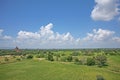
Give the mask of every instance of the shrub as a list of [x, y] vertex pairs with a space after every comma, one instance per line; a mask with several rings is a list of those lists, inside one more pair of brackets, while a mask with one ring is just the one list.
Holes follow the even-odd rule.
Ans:
[[20, 57], [21, 59], [25, 59], [25, 56], [21, 55]]
[[97, 79], [95, 80], [106, 80], [102, 77], [104, 76], [98, 75], [96, 77]]
[[54, 61], [53, 57], [53, 53], [48, 53], [48, 55], [47, 59], [50, 61]]
[[74, 60], [75, 62], [79, 62], [79, 60], [76, 56]]
[[21, 61], [21, 59], [20, 58], [16, 58], [17, 61]]
[[42, 54], [41, 52], [40, 57], [40, 58], [44, 58], [45, 57], [43, 52]]
[[81, 54], [79, 52], [75, 51], [70, 55], [75, 56], [79, 56]]
[[27, 54], [27, 59], [32, 59], [33, 57], [33, 55], [29, 54], [28, 56]]
[[73, 60], [72, 56], [68, 56], [67, 59], [68, 62], [71, 62]]
[[83, 64], [81, 60], [80, 60], [76, 57], [74, 60], [74, 64], [81, 65]]
[[40, 54], [38, 54], [34, 57], [39, 58], [41, 57]]
[[64, 56], [65, 57], [61, 57], [60, 60], [64, 62], [68, 61], [66, 60], [68, 59]]
[[14, 55], [11, 57], [16, 58], [16, 56]]
[[43, 53], [39, 54], [38, 54], [34, 57], [39, 58], [44, 58], [45, 57]]
[[97, 55], [95, 58], [99, 67], [105, 66], [107, 61], [107, 59], [105, 55]]
[[10, 60], [6, 57], [5, 56], [4, 61], [8, 61]]
[[62, 52], [61, 56], [65, 56], [64, 52], [63, 54]]
[[94, 58], [87, 58], [87, 60], [86, 64], [89, 66], [95, 65], [95, 62]]

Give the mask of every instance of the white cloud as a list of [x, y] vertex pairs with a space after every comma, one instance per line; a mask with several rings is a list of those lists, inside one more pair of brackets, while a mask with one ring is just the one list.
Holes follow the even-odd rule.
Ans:
[[51, 29], [53, 28], [53, 24], [51, 23], [48, 24], [48, 25], [44, 27], [43, 25], [40, 29], [40, 34], [43, 36], [48, 35], [52, 35], [54, 33]]
[[0, 39], [3, 40], [8, 40], [13, 38], [10, 36], [4, 35], [2, 34], [4, 30], [2, 29], [0, 29]]
[[91, 13], [91, 16], [93, 20], [95, 20], [108, 21], [114, 19], [114, 17], [120, 14], [119, 12], [120, 8], [119, 10], [118, 6], [119, 4], [120, 5], [118, 0], [95, 0], [96, 4], [94, 8]]
[[40, 33], [39, 35], [36, 31], [35, 33], [31, 32], [23, 31], [19, 31], [18, 33], [18, 37], [16, 38], [23, 39], [29, 39], [31, 38], [35, 39], [40, 38]]
[[2, 35], [3, 29], [0, 29], [0, 38]]
[[113, 37], [112, 39], [118, 42], [120, 42], [120, 37]]
[[9, 36], [1, 34], [4, 32], [2, 31], [4, 30], [0, 29], [0, 47], [9, 47], [7, 46], [13, 47], [17, 46], [21, 48], [94, 48], [99, 47], [97, 48], [101, 47], [99, 48], [108, 47], [120, 47], [120, 37], [116, 36], [115, 38], [115, 32], [110, 30], [98, 29], [93, 29], [92, 32], [89, 33], [88, 32], [86, 37], [80, 38], [81, 37], [77, 38], [73, 37], [70, 32], [65, 33], [61, 34], [58, 32], [56, 32], [52, 30], [53, 26], [53, 24], [51, 23], [45, 26], [42, 26], [38, 31], [34, 32], [22, 31], [24, 30], [19, 31], [17, 36], [13, 38]]
[[[31, 32], [23, 31], [19, 31], [18, 34], [17, 38], [15, 42], [17, 42], [15, 43], [22, 46], [23, 47], [27, 47], [25, 48], [33, 46], [36, 48], [37, 47], [40, 48], [45, 48], [43, 47], [50, 48], [57, 48], [65, 46], [67, 47], [71, 47], [71, 45], [73, 45], [77, 42], [79, 41], [77, 40], [75, 40], [72, 35], [68, 32], [65, 34], [60, 34], [57, 32], [55, 32], [51, 29], [53, 28], [53, 24], [51, 23], [47, 24], [49, 25], [43, 26], [42, 26], [38, 32]], [[25, 43], [27, 45], [24, 45]], [[21, 45], [22, 43], [23, 45]], [[36, 47], [35, 46], [36, 44]]]
[[12, 38], [11, 36], [3, 35], [2, 33], [5, 31], [2, 29], [0, 29], [0, 48], [7, 48], [13, 45]]
[[5, 36], [7, 35], [3, 36], [4, 41], [5, 40], [8, 40], [12, 38], [11, 36]]
[[84, 40], [88, 40], [99, 41], [103, 41], [107, 40], [111, 38], [115, 32], [113, 31], [108, 30], [98, 29], [98, 31], [95, 29], [94, 28], [92, 33], [88, 33], [87, 35], [88, 36], [84, 38]]

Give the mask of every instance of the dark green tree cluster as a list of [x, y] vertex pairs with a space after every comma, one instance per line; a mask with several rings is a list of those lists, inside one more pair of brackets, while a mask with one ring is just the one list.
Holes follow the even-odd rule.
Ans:
[[31, 55], [30, 53], [28, 56], [27, 54], [27, 59], [32, 59], [33, 57], [32, 53]]
[[89, 66], [95, 65], [95, 59], [93, 58], [87, 58], [87, 63], [85, 63]]
[[100, 54], [96, 56], [95, 59], [97, 63], [98, 66], [100, 67], [105, 66], [107, 61], [107, 57], [104, 55]]
[[47, 60], [52, 61], [54, 61], [53, 54], [54, 53], [49, 52], [47, 56]]

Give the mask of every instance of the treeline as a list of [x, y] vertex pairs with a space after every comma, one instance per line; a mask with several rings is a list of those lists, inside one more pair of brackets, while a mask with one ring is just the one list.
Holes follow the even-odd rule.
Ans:
[[109, 48], [111, 49], [107, 48], [102, 48], [104, 49], [22, 49], [18, 52], [13, 49], [0, 49], [0, 56], [9, 55], [19, 55], [34, 54], [44, 53], [51, 52], [55, 53], [61, 51], [62, 51], [62, 52], [64, 56], [64, 52], [68, 51], [73, 53], [70, 54], [74, 56], [77, 55], [85, 55], [90, 56], [95, 54], [98, 53], [102, 52], [103, 53], [106, 55], [120, 55], [120, 48]]

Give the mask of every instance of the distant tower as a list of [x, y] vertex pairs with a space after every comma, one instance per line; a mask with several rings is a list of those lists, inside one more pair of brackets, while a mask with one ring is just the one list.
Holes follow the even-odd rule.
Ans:
[[20, 49], [16, 46], [15, 50], [16, 52], [20, 52]]

